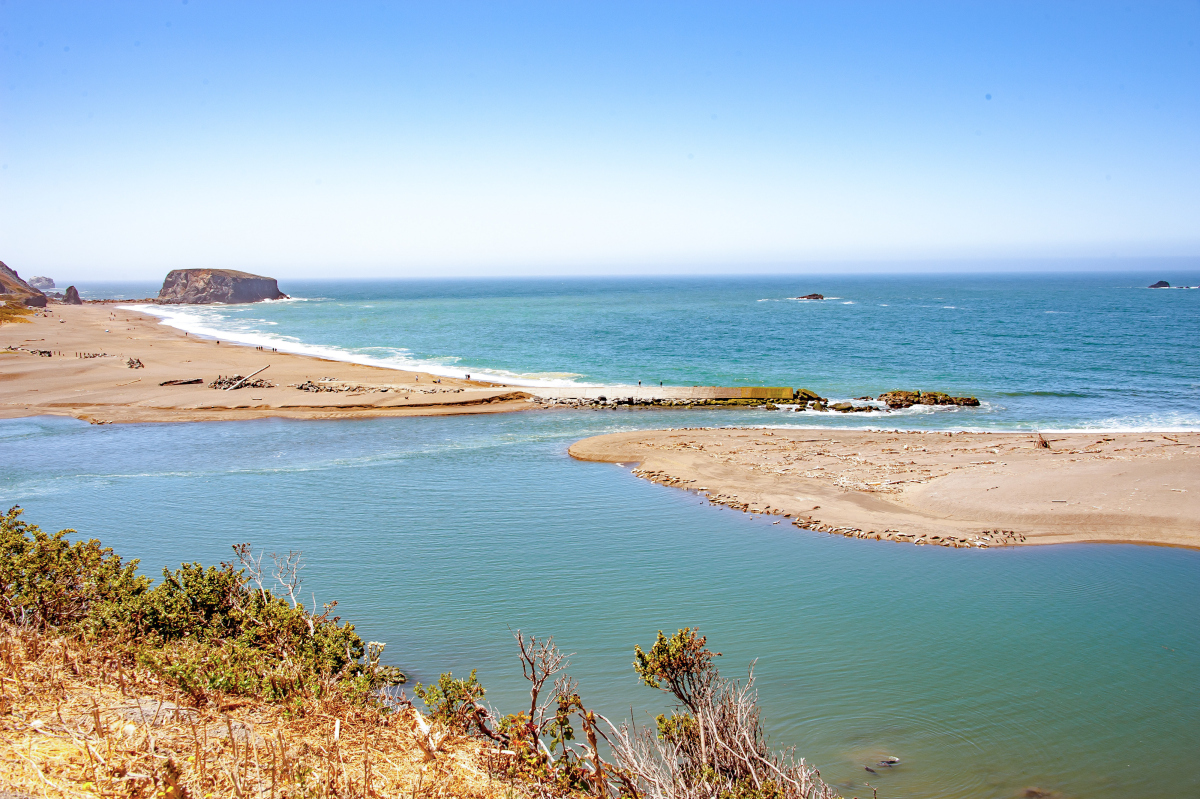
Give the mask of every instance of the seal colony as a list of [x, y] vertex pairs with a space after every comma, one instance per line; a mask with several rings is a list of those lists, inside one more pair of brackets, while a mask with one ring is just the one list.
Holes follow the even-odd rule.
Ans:
[[852, 537], [941, 546], [981, 548], [1037, 544], [1096, 542], [1154, 544], [1200, 548], [1200, 498], [1194, 488], [1200, 477], [1200, 433], [970, 433], [722, 428], [621, 432], [580, 440], [568, 450], [577, 460], [640, 464], [632, 473], [655, 483], [697, 492], [711, 503], [754, 514], [777, 517], [801, 528]]

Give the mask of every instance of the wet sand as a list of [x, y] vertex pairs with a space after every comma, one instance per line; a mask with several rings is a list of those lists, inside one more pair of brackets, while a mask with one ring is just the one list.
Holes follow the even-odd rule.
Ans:
[[[89, 304], [81, 306], [53, 305], [27, 323], [6, 323], [0, 327], [0, 418], [48, 414], [67, 415], [95, 423], [200, 421], [283, 417], [317, 419], [502, 412], [530, 408], [529, 395], [517, 387], [448, 378], [276, 352], [191, 336], [142, 313], [121, 310], [111, 304]], [[221, 390], [207, 387], [218, 375], [248, 375], [265, 366], [270, 367], [257, 376], [273, 383], [274, 387]], [[166, 380], [202, 380], [199, 384], [162, 386]], [[309, 382], [330, 390], [304, 391], [293, 386]], [[130, 358], [140, 360], [144, 368], [129, 368]], [[30, 351], [51, 352], [47, 357]]]
[[1044, 434], [1048, 448], [1040, 446], [1036, 433], [934, 433], [737, 429], [648, 430], [587, 438], [571, 446], [570, 455], [582, 460], [640, 464], [635, 473], [648, 480], [701, 493], [713, 502], [748, 512], [781, 517], [776, 521], [823, 532], [901, 542], [961, 547], [982, 547], [1080, 542], [1136, 543], [1200, 548], [1200, 433], [1096, 433]]

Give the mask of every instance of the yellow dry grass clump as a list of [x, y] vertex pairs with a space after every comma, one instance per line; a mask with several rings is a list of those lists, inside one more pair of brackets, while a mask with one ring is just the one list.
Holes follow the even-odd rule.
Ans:
[[18, 323], [27, 323], [31, 321], [27, 317], [34, 314], [33, 309], [27, 307], [17, 302], [8, 301], [0, 304], [0, 324], [17, 322]]
[[166, 799], [232, 797], [520, 797], [528, 795], [527, 787], [498, 777], [501, 754], [479, 740], [430, 729], [428, 721], [412, 707], [392, 710], [331, 699], [307, 699], [290, 704], [273, 704], [245, 697], [216, 696], [202, 707], [188, 707], [187, 697], [148, 671], [130, 666], [127, 658], [73, 638], [55, 637], [5, 625], [0, 628], [0, 796], [10, 799], [29, 797], [155, 797]]

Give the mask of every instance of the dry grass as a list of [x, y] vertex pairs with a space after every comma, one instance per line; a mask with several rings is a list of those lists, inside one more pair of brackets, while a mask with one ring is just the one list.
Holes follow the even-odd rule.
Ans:
[[18, 302], [10, 301], [0, 303], [0, 325], [7, 323], [29, 323], [31, 319], [25, 318], [34, 314], [34, 310], [25, 306]]
[[119, 654], [71, 639], [0, 627], [0, 787], [14, 797], [250, 797], [515, 797], [528, 795], [527, 787], [497, 778], [488, 766], [498, 755], [478, 740], [429, 730], [427, 720], [412, 708], [391, 711], [332, 699], [308, 699], [285, 707], [242, 697], [220, 697], [202, 707], [188, 707], [186, 697], [151, 673], [133, 667]]

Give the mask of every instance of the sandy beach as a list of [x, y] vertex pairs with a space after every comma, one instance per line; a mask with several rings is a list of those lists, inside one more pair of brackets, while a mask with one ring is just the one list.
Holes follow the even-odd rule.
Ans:
[[570, 455], [582, 460], [640, 464], [634, 473], [653, 482], [699, 492], [713, 502], [752, 513], [780, 516], [776, 521], [823, 532], [865, 538], [960, 547], [984, 547], [1082, 542], [1136, 543], [1200, 548], [1200, 433], [1095, 433], [1045, 434], [1046, 449], [1032, 433], [863, 432], [830, 430], [724, 429], [639, 431], [587, 438], [571, 446]]
[[[108, 304], [53, 305], [27, 322], [0, 325], [0, 418], [47, 414], [68, 415], [95, 423], [223, 420], [277, 417], [337, 419], [382, 416], [483, 413], [529, 408], [527, 394], [513, 387], [361, 365], [277, 352], [187, 335], [150, 316]], [[256, 379], [267, 379], [273, 386], [224, 391], [208, 387], [219, 376], [248, 375], [265, 367]], [[167, 386], [165, 381], [201, 381]], [[321, 390], [300, 390], [294, 386], [304, 384]], [[130, 358], [143, 367], [130, 368]]]

